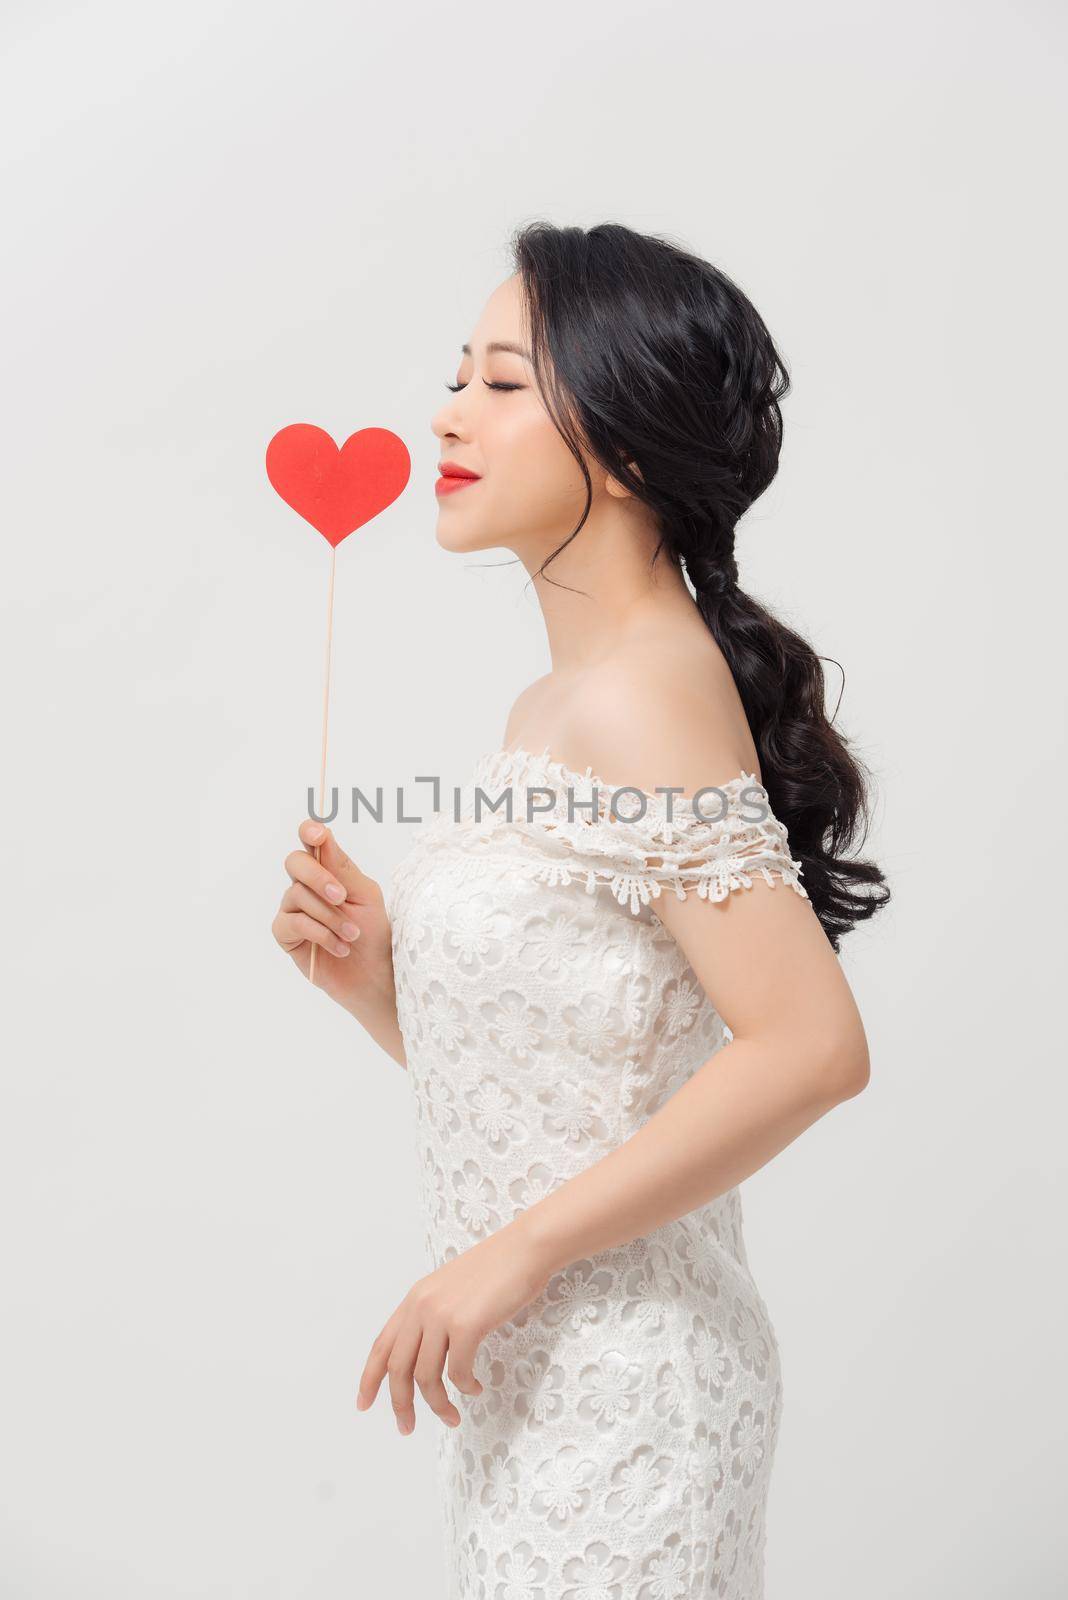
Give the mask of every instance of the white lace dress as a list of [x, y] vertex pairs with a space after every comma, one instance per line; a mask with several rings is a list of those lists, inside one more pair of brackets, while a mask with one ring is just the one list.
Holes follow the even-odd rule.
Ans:
[[[459, 798], [421, 824], [388, 889], [398, 1009], [412, 1093], [430, 1269], [458, 1255], [629, 1138], [730, 1035], [653, 907], [659, 894], [692, 892], [718, 901], [760, 878], [804, 892], [786, 837], [757, 781], [743, 772], [714, 795], [674, 801], [674, 823], [667, 822], [667, 796], [644, 793], [645, 813], [638, 817], [638, 790], [618, 794], [616, 821], [606, 816], [613, 786], [530, 751], [500, 751], [481, 758]], [[449, 1600], [762, 1600], [766, 1503], [783, 1398], [779, 1349], [766, 1306], [748, 1271], [737, 1188], [645, 1236], [568, 1264], [528, 1306], [482, 1341], [474, 1368], [484, 1391], [474, 1399], [445, 1384], [463, 1419], [455, 1429], [434, 1420], [446, 1527]], [[578, 803], [599, 789], [597, 820]]]

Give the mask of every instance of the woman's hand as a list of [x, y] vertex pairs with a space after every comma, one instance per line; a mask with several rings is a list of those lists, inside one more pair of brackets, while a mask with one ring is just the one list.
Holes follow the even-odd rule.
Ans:
[[476, 1396], [483, 1387], [472, 1371], [480, 1341], [538, 1295], [551, 1277], [518, 1219], [416, 1282], [375, 1339], [358, 1388], [357, 1409], [366, 1410], [372, 1403], [387, 1372], [392, 1403], [400, 1433], [409, 1434], [415, 1426], [414, 1383], [418, 1385], [431, 1409], [449, 1426], [457, 1426], [462, 1418], [443, 1385], [443, 1370], [448, 1356], [448, 1378], [463, 1393]]
[[[315, 985], [356, 1016], [368, 1008], [387, 1005], [394, 994], [391, 934], [382, 888], [342, 851], [328, 828], [309, 819], [300, 824], [299, 832], [304, 848], [286, 856], [284, 866], [292, 882], [284, 893], [271, 927], [276, 941], [288, 953], [306, 978], [310, 970], [312, 944], [318, 946], [315, 967]], [[314, 859], [315, 846], [320, 846], [320, 861]]]

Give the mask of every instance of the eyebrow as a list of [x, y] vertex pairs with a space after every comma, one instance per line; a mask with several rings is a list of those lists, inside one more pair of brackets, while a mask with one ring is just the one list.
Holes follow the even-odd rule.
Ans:
[[[529, 361], [531, 358], [529, 353], [519, 345], [506, 341], [497, 341], [486, 344], [487, 353], [501, 352], [506, 353], [513, 353]], [[462, 350], [463, 355], [472, 355], [471, 346], [463, 343]]]

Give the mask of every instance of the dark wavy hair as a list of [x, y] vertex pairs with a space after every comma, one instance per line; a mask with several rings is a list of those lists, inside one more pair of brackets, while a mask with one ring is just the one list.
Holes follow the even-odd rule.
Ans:
[[580, 533], [592, 506], [592, 485], [583, 450], [654, 513], [661, 536], [652, 561], [663, 551], [690, 579], [698, 607], [731, 669], [759, 756], [761, 776], [772, 810], [788, 830], [792, 855], [803, 863], [803, 883], [832, 947], [838, 952], [841, 936], [886, 905], [891, 893], [877, 864], [843, 854], [868, 832], [870, 775], [826, 714], [823, 659], [797, 634], [739, 586], [734, 548], [736, 522], [771, 483], [777, 472], [783, 432], [779, 401], [790, 389], [789, 375], [757, 310], [725, 273], [671, 241], [610, 222], [585, 229], [535, 221], [516, 230], [509, 243], [527, 304], [533, 368], [552, 419], [580, 465], [587, 487], [587, 504], [577, 527], [540, 567], [539, 574]]

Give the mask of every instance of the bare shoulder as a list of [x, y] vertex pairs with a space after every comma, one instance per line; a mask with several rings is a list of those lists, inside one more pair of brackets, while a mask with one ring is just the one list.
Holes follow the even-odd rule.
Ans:
[[518, 742], [525, 744], [527, 739], [526, 728], [537, 725], [544, 719], [545, 709], [552, 697], [552, 676], [550, 672], [535, 680], [520, 692], [513, 704], [507, 719], [503, 742], [506, 747]]
[[663, 786], [680, 786], [688, 795], [705, 786], [725, 783], [743, 770], [760, 776], [755, 748], [736, 687], [719, 651], [705, 651], [686, 638], [675, 643], [661, 640], [658, 648], [632, 650], [618, 660], [607, 661], [587, 675], [568, 705], [566, 742], [575, 759], [567, 763], [583, 769], [588, 765], [607, 783], [635, 786], [650, 793]]

